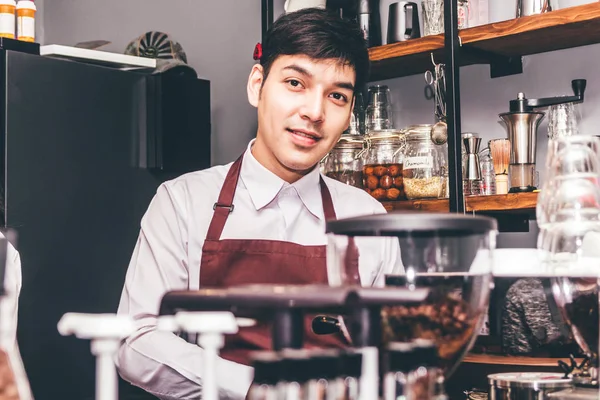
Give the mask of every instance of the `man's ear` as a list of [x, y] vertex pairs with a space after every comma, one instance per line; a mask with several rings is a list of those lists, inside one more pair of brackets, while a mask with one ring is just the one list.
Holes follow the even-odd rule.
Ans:
[[255, 107], [257, 107], [259, 102], [260, 94], [263, 85], [264, 71], [263, 66], [259, 64], [255, 64], [252, 68], [248, 79], [247, 88], [248, 99], [249, 103]]

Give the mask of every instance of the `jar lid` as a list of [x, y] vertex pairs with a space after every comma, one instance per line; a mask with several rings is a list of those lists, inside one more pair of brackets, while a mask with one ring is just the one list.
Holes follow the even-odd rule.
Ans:
[[366, 141], [372, 142], [375, 141], [394, 141], [401, 138], [405, 137], [405, 132], [401, 130], [389, 129], [385, 130], [370, 131], [366, 136]]
[[399, 236], [403, 234], [414, 232], [436, 234], [443, 236], [457, 236], [475, 234], [483, 234], [497, 230], [497, 221], [493, 218], [481, 216], [463, 215], [452, 213], [396, 212], [387, 213], [327, 221], [326, 226], [326, 233], [331, 233], [350, 236]]
[[365, 138], [361, 135], [357, 135], [343, 134], [338, 141], [334, 148], [339, 149], [362, 149], [365, 142]]
[[550, 373], [532, 372], [530, 373], [503, 373], [488, 375], [488, 378], [490, 385], [498, 388], [527, 388], [538, 389], [561, 388], [566, 388], [571, 386], [571, 379], [567, 378], [564, 378], [564, 374], [558, 373]]
[[408, 140], [420, 140], [431, 139], [431, 131], [434, 125], [426, 124], [421, 124], [417, 125], [412, 125], [402, 129], [406, 132]]
[[23, 9], [27, 9], [36, 11], [37, 10], [36, 6], [34, 2], [29, 0], [21, 0], [17, 3], [16, 8], [18, 10]]

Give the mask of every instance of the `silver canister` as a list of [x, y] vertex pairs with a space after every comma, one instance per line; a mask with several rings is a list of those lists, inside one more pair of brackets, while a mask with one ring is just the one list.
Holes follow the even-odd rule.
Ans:
[[559, 373], [543, 373], [534, 372], [530, 373], [503, 373], [488, 375], [489, 387], [489, 400], [547, 400], [549, 394], [558, 391], [571, 387], [572, 384], [571, 379], [565, 379], [563, 374]]

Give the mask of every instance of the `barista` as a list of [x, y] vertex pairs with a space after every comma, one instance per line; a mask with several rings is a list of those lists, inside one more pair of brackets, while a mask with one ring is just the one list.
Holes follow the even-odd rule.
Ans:
[[[245, 152], [233, 163], [187, 174], [161, 185], [141, 222], [141, 231], [129, 266], [118, 312], [134, 317], [137, 330], [122, 343], [117, 360], [118, 370], [124, 379], [163, 399], [197, 398], [201, 395], [203, 349], [172, 334], [156, 331], [156, 319], [162, 295], [168, 291], [253, 283], [284, 284], [327, 283], [324, 221], [331, 219], [386, 212], [382, 206], [364, 191], [322, 176], [317, 164], [333, 147], [349, 124], [355, 93], [365, 84], [369, 66], [367, 47], [358, 26], [322, 9], [304, 9], [283, 16], [274, 23], [263, 45], [259, 63], [252, 67], [247, 84], [248, 101], [257, 108], [258, 126], [256, 138], [249, 143]], [[252, 378], [252, 370], [248, 365], [248, 351], [269, 348], [269, 332], [261, 330], [235, 336], [235, 345], [224, 348], [215, 371], [221, 398], [244, 398]], [[383, 284], [384, 273], [390, 273], [400, 262], [398, 242], [392, 239], [357, 238], [355, 251], [350, 254], [351, 267], [358, 268], [362, 285]], [[318, 346], [344, 346], [342, 338], [321, 340], [307, 332], [307, 340]]]

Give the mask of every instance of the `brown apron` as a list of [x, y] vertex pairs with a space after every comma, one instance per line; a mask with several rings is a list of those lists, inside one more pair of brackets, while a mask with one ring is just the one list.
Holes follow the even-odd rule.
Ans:
[[[220, 288], [244, 284], [327, 284], [326, 255], [326, 245], [305, 246], [289, 242], [272, 240], [236, 239], [220, 239], [224, 227], [230, 212], [236, 212], [233, 202], [242, 164], [243, 155], [232, 164], [226, 177], [217, 202], [214, 206], [214, 211], [203, 248], [200, 269], [200, 287]], [[228, 337], [225, 346], [220, 353], [221, 357], [239, 363], [249, 365], [249, 353], [258, 350], [272, 350], [270, 325], [264, 323], [248, 328], [240, 328], [238, 334]], [[311, 323], [314, 316], [306, 316], [304, 330], [304, 348], [327, 347], [346, 347], [347, 343], [341, 334], [325, 335], [318, 336], [312, 332]], [[320, 177], [320, 187], [325, 219], [335, 219], [336, 215], [330, 193], [322, 177]], [[350, 256], [347, 260], [347, 268], [357, 272], [358, 268], [358, 251], [352, 243]]]

